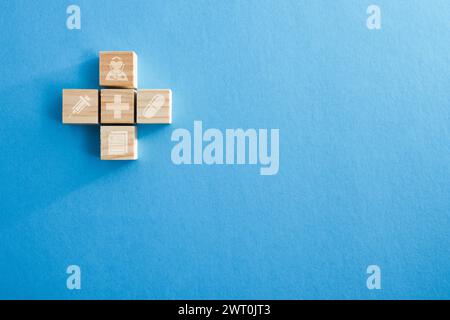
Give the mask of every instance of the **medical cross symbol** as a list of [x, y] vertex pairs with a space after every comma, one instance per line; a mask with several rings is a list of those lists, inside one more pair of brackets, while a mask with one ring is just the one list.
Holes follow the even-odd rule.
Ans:
[[[137, 133], [136, 124], [170, 124], [172, 120], [172, 95], [170, 89], [137, 89], [137, 54], [132, 51], [104, 51], [99, 53], [100, 59], [99, 67], [100, 73], [100, 85], [105, 89], [63, 89], [63, 123], [74, 124], [100, 124], [100, 140], [101, 144], [100, 153], [102, 160], [137, 160]], [[120, 77], [114, 76], [120, 73]]]
[[120, 119], [122, 115], [122, 111], [130, 110], [129, 109], [129, 104], [127, 103], [122, 103], [121, 101], [121, 97], [123, 96], [115, 94], [114, 97], [114, 102], [112, 103], [106, 103], [106, 109], [112, 111], [113, 111], [113, 115], [114, 119]]

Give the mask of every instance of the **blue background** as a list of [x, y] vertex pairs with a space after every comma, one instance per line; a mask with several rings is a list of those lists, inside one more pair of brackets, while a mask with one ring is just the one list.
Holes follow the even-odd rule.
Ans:
[[[450, 188], [450, 132], [449, 105], [450, 3], [446, 1], [298, 1], [197, 1], [76, 1], [81, 8], [82, 30], [67, 30], [66, 23], [68, 1], [2, 1], [0, 25], [1, 64], [0, 247], [0, 298], [119, 298], [179, 299], [262, 298], [285, 299], [340, 298], [450, 298]], [[139, 56], [139, 88], [172, 88], [174, 124], [139, 126], [139, 160], [126, 162], [99, 161], [99, 127], [62, 125], [61, 120], [61, 92], [63, 88], [98, 88], [98, 52], [102, 50], [135, 50]], [[171, 160], [171, 132], [178, 127], [192, 129], [194, 119], [203, 121], [203, 128], [280, 128], [280, 172], [274, 176], [259, 176], [259, 166], [175, 166]], [[373, 32], [366, 28], [366, 8], [374, 2], [382, 9], [382, 30]], [[369, 291], [366, 287], [366, 267], [374, 263], [382, 268], [382, 290]], [[66, 289], [66, 267], [74, 263], [82, 268], [82, 291]]]

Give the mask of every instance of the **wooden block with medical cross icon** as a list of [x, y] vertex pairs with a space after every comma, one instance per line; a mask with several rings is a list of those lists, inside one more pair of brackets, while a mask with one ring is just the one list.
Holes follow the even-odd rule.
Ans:
[[135, 89], [102, 89], [100, 96], [101, 105], [100, 108], [101, 114], [100, 120], [101, 124], [131, 124], [135, 123]]
[[98, 124], [99, 118], [99, 111], [98, 106], [99, 94], [97, 89], [63, 89], [63, 106], [62, 119], [63, 123], [72, 124]]
[[123, 88], [137, 88], [138, 83], [137, 80], [137, 54], [132, 51], [101, 51], [99, 55], [100, 86]]
[[101, 160], [135, 160], [138, 158], [137, 143], [137, 128], [134, 126], [115, 126], [103, 125], [100, 130], [101, 142]]

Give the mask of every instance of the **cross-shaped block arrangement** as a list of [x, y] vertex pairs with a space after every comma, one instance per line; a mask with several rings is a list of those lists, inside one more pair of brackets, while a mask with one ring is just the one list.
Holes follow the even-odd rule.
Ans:
[[108, 87], [100, 90], [94, 89], [63, 89], [63, 106], [62, 119], [64, 124], [100, 124], [100, 156], [102, 160], [134, 160], [138, 159], [137, 146], [137, 129], [135, 124], [170, 124], [172, 120], [172, 95], [170, 89], [137, 89], [137, 54], [132, 51], [108, 51], [99, 53], [99, 60], [100, 87]]

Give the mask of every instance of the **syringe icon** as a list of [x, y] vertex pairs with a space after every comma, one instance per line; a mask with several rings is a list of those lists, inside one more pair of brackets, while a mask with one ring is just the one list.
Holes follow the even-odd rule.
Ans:
[[78, 114], [84, 110], [85, 108], [90, 106], [90, 102], [89, 104], [90, 98], [87, 96], [83, 96], [85, 97], [80, 96], [80, 98], [77, 103], [73, 106], [72, 111], [73, 114]]

